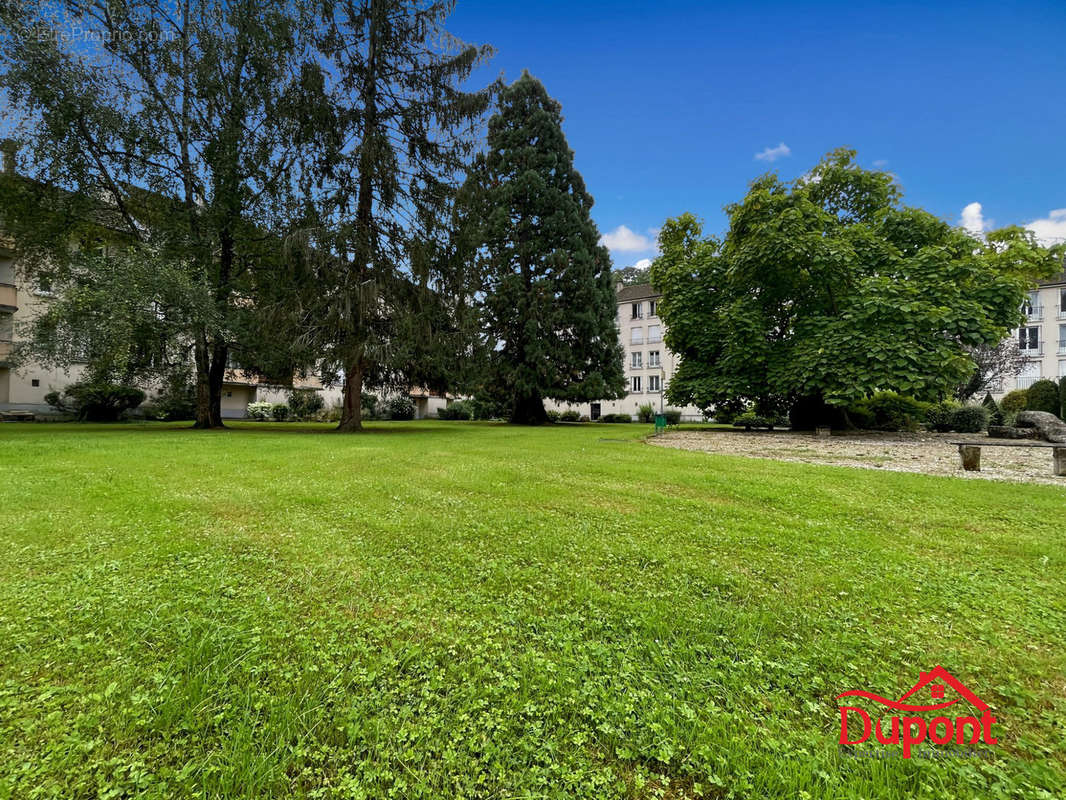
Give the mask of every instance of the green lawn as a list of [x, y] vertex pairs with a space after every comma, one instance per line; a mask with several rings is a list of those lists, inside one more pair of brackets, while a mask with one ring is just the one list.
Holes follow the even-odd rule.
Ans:
[[[379, 798], [700, 797], [839, 798], [1064, 797], [1066, 785], [1066, 490], [744, 459], [648, 447], [639, 440], [651, 426], [586, 425], [527, 430], [489, 423], [380, 423], [358, 437], [298, 426], [243, 425], [208, 434], [165, 426], [1, 425], [0, 437], [0, 798], [251, 797]], [[837, 693], [861, 688], [894, 698], [940, 663], [993, 706], [1001, 736], [992, 759], [855, 759], [839, 754]]]

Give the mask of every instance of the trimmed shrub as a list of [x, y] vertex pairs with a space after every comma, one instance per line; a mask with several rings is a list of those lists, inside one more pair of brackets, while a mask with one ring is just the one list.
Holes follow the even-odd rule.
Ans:
[[563, 422], [576, 422], [580, 420], [580, 415], [578, 411], [569, 407], [567, 410], [561, 413], [559, 419]]
[[954, 410], [951, 416], [951, 429], [960, 433], [978, 433], [987, 429], [990, 414], [984, 406], [976, 405], [967, 405]]
[[986, 393], [984, 400], [982, 402], [982, 406], [988, 410], [989, 416], [988, 425], [1002, 426], [1004, 423], [1004, 414], [990, 393]]
[[632, 415], [620, 413], [611, 413], [609, 414], [605, 414], [601, 416], [599, 421], [605, 423], [632, 423]]
[[278, 403], [271, 406], [271, 415], [276, 422], [285, 422], [290, 416], [290, 409], [288, 405], [284, 403]]
[[587, 415], [581, 415], [578, 421], [582, 423], [586, 423], [590, 422], [590, 417]]
[[381, 413], [381, 404], [379, 398], [373, 394], [365, 393], [361, 393], [360, 397], [361, 413], [362, 418], [367, 419], [377, 419]]
[[1022, 389], [1017, 389], [1006, 394], [1000, 402], [1000, 407], [1005, 415], [1011, 415], [1015, 416], [1022, 411], [1027, 409], [1028, 405], [1028, 390]]
[[503, 404], [487, 395], [481, 394], [475, 396], [470, 402], [474, 420], [481, 420], [504, 419], [507, 415], [507, 409]]
[[403, 395], [397, 395], [388, 399], [385, 404], [386, 411], [389, 419], [393, 420], [402, 421], [413, 420], [415, 415], [415, 407], [412, 401], [407, 397]]
[[61, 393], [53, 391], [45, 395], [45, 401], [62, 413], [73, 414], [78, 420], [94, 422], [113, 422], [122, 419], [127, 411], [137, 408], [147, 398], [143, 391], [135, 387], [116, 384], [91, 382], [78, 382], [68, 385]]
[[773, 429], [773, 420], [767, 417], [758, 414], [753, 411], [747, 411], [738, 415], [733, 419], [732, 423], [734, 427], [743, 427], [746, 431], [750, 431], [754, 428], [762, 428]]
[[293, 390], [287, 396], [288, 404], [292, 417], [299, 420], [311, 420], [325, 408], [325, 401], [320, 392], [313, 390]]
[[955, 403], [945, 401], [933, 405], [927, 410], [925, 420], [929, 430], [937, 432], [949, 432], [953, 430], [954, 422], [954, 414], [960, 407]]
[[1060, 394], [1059, 387], [1054, 381], [1047, 379], [1042, 379], [1035, 382], [1028, 388], [1027, 405], [1027, 410], [1042, 411], [1050, 413], [1057, 416], [1061, 410]]
[[680, 409], [672, 408], [666, 408], [664, 414], [667, 425], [679, 425], [681, 421], [681, 415], [682, 413]]
[[885, 431], [916, 430], [919, 424], [925, 417], [928, 406], [911, 397], [888, 391], [879, 392], [848, 409], [849, 417], [855, 410], [855, 416], [865, 416], [872, 421], [872, 428]]
[[549, 422], [555, 423], [559, 421], [561, 415], [559, 411], [551, 409], [545, 412]]
[[639, 406], [637, 414], [638, 421], [642, 423], [649, 423], [654, 422], [655, 412], [654, 407], [650, 404], [643, 404]]
[[458, 400], [449, 404], [444, 408], [438, 410], [437, 415], [439, 419], [446, 420], [462, 420], [467, 421], [471, 419], [472, 415], [472, 411], [470, 405], [464, 401]]
[[258, 421], [265, 421], [271, 416], [273, 407], [272, 403], [259, 401], [247, 404], [247, 415], [252, 419]]

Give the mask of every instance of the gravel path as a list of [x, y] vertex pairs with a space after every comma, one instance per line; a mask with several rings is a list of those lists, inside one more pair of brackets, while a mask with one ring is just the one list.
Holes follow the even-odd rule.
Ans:
[[977, 442], [988, 441], [984, 434], [890, 433], [873, 433], [835, 434], [829, 438], [819, 438], [807, 433], [775, 432], [709, 431], [676, 431], [648, 439], [649, 443], [656, 446], [795, 462], [834, 465], [951, 476], [978, 479], [1048, 484], [1066, 488], [1066, 478], [1052, 475], [1052, 452], [1050, 448], [990, 447], [981, 450], [981, 472], [966, 472], [961, 469], [957, 448], [949, 442], [969, 440]]

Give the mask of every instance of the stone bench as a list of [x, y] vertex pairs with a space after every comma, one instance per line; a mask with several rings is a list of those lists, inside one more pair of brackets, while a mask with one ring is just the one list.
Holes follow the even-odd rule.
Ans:
[[27, 421], [31, 422], [35, 420], [35, 416], [32, 411], [22, 410], [6, 410], [4, 411], [0, 411], [0, 421]]
[[1046, 443], [1035, 443], [1008, 441], [959, 441], [950, 443], [958, 446], [962, 468], [967, 471], [980, 471], [980, 452], [982, 447], [1048, 448], [1052, 448], [1053, 466], [1053, 474], [1059, 476], [1066, 476], [1066, 444]]

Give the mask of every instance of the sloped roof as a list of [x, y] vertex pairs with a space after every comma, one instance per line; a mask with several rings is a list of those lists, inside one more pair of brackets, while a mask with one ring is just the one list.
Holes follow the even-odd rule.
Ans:
[[619, 287], [617, 294], [618, 302], [624, 302], [658, 298], [661, 294], [653, 288], [650, 284], [633, 284]]

